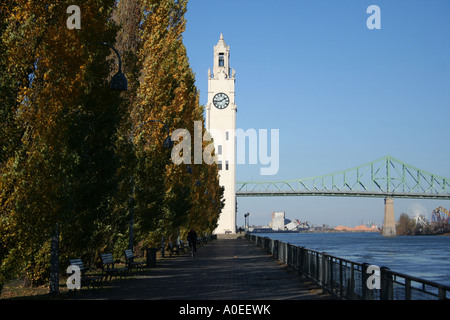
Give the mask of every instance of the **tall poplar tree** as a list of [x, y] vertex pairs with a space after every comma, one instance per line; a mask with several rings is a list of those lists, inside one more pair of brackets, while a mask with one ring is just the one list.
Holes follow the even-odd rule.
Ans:
[[[199, 94], [195, 86], [195, 77], [190, 67], [182, 36], [185, 29], [186, 0], [142, 0], [143, 17], [139, 55], [142, 70], [140, 86], [137, 92], [137, 102], [134, 109], [134, 113], [140, 121], [155, 119], [164, 121], [172, 132], [177, 129], [187, 129], [193, 138], [195, 121], [204, 122], [203, 109], [199, 104]], [[192, 173], [187, 173], [187, 164], [177, 165], [170, 161], [166, 152], [161, 149], [161, 143], [164, 139], [166, 132], [160, 127], [152, 125], [142, 128], [141, 132], [146, 141], [145, 148], [138, 149], [138, 158], [146, 160], [139, 161], [140, 175], [146, 178], [138, 180], [137, 203], [142, 229], [143, 236], [150, 231], [154, 237], [164, 236], [168, 239], [174, 238], [181, 229], [189, 227], [189, 214], [194, 208], [199, 209], [199, 203], [195, 195], [200, 193], [199, 187], [208, 181], [201, 181], [201, 168], [207, 164], [193, 165], [194, 156], [190, 154]], [[219, 188], [218, 184], [210, 187], [214, 189]], [[147, 199], [151, 194], [153, 194], [153, 199]]]
[[14, 124], [22, 133], [21, 142], [2, 164], [1, 189], [2, 194], [0, 227], [9, 241], [3, 252], [0, 271], [6, 277], [12, 276], [11, 265], [19, 272], [23, 269], [32, 283], [43, 283], [48, 277], [49, 240], [58, 225], [60, 232], [62, 258], [72, 255], [80, 255], [101, 245], [100, 230], [108, 216], [108, 200], [114, 189], [116, 164], [114, 146], [117, 125], [121, 114], [118, 94], [111, 93], [107, 81], [111, 66], [106, 58], [110, 55], [109, 48], [102, 46], [99, 41], [114, 42], [115, 29], [110, 22], [111, 11], [114, 5], [114, 0], [100, 2], [92, 0], [80, 2], [82, 29], [68, 29], [66, 21], [69, 15], [65, 12], [74, 1], [18, 0], [3, 11], [5, 27], [2, 31], [2, 43], [6, 50], [1, 62], [12, 75], [21, 75], [15, 83]]

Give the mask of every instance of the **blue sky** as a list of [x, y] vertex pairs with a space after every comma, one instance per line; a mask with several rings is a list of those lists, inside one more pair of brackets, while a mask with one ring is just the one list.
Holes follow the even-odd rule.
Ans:
[[[260, 176], [260, 165], [240, 165], [237, 169], [237, 181], [268, 181], [303, 178], [335, 172], [369, 162], [389, 154], [402, 161], [439, 175], [450, 178], [450, 0], [385, 1], [379, 0], [283, 0], [279, 1], [255, 0], [191, 0], [188, 5], [187, 24], [184, 40], [200, 94], [201, 105], [207, 102], [207, 70], [213, 66], [213, 48], [222, 32], [231, 52], [230, 64], [236, 71], [237, 128], [245, 129], [280, 129], [280, 166], [277, 176]], [[382, 223], [384, 206], [383, 199], [300, 197], [280, 198], [238, 198], [238, 226], [243, 224], [243, 215], [250, 211], [250, 223], [260, 225], [269, 224], [271, 211], [285, 211], [287, 218], [322, 224], [355, 226], [363, 222]], [[395, 200], [396, 219], [414, 203], [421, 203], [429, 213], [438, 206], [450, 207], [450, 201]], [[365, 12], [370, 5], [377, 5], [381, 10], [381, 30], [369, 30], [365, 24], [371, 14]]]

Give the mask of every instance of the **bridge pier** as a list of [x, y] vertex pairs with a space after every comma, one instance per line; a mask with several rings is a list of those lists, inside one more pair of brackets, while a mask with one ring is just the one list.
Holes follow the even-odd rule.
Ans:
[[395, 237], [396, 235], [396, 227], [395, 222], [394, 205], [393, 198], [385, 198], [385, 203], [384, 218], [382, 235], [386, 237]]

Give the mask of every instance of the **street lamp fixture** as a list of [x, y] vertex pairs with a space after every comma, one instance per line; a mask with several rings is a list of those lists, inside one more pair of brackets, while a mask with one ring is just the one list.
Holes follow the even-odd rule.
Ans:
[[172, 141], [170, 136], [167, 136], [163, 142], [163, 147], [166, 148], [172, 148], [174, 144], [174, 142]]
[[251, 213], [248, 213], [244, 214], [245, 221], [244, 225], [245, 223], [245, 229], [248, 229], [249, 227], [249, 218], [248, 218], [250, 214]]
[[110, 84], [110, 89], [116, 91], [127, 91], [128, 88], [126, 76], [122, 73], [122, 67], [121, 58], [119, 52], [110, 44], [105, 42], [101, 42], [101, 44], [105, 45], [111, 48], [116, 54], [118, 58], [119, 64], [119, 70], [112, 78]]

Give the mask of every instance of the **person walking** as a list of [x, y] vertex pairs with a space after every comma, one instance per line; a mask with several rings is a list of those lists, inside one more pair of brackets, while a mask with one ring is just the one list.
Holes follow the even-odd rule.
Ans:
[[192, 256], [194, 256], [196, 252], [197, 236], [196, 231], [195, 233], [194, 229], [190, 229], [192, 230], [188, 233], [187, 239], [189, 243], [189, 247], [191, 248], [191, 252]]

